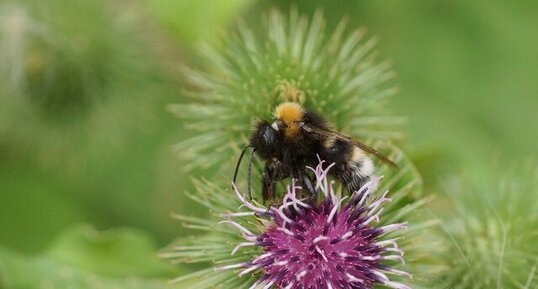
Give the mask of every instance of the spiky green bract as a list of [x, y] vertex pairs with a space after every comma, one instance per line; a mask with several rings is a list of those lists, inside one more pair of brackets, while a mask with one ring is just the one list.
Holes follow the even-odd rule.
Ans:
[[437, 284], [441, 288], [516, 288], [521, 289], [538, 288], [538, 168], [535, 164], [530, 170], [526, 168], [518, 167], [516, 172], [508, 173], [505, 168], [503, 172], [504, 176], [497, 175], [492, 182], [485, 183], [462, 181], [453, 183], [447, 190], [457, 209], [458, 217], [448, 220], [444, 226], [446, 243], [451, 245], [445, 259], [449, 265], [443, 276]]
[[390, 139], [399, 136], [392, 129], [401, 119], [388, 116], [384, 108], [386, 98], [397, 91], [388, 82], [394, 75], [388, 62], [379, 60], [375, 48], [376, 39], [367, 37], [364, 28], [349, 32], [344, 21], [332, 32], [327, 33], [322, 15], [317, 12], [310, 21], [293, 10], [288, 18], [275, 11], [262, 21], [261, 30], [265, 34], [258, 36], [244, 23], [240, 23], [236, 32], [226, 38], [221, 52], [207, 47], [204, 54], [212, 70], [203, 72], [193, 69], [185, 69], [185, 75], [194, 88], [186, 93], [190, 98], [189, 102], [170, 106], [170, 110], [179, 116], [196, 135], [175, 145], [175, 149], [186, 162], [185, 168], [229, 166], [230, 156], [237, 155], [237, 149], [245, 144], [253, 118], [270, 118], [275, 105], [284, 101], [295, 101], [303, 103], [305, 107], [321, 113], [340, 130], [362, 140], [371, 139]]
[[[230, 189], [206, 180], [195, 181], [196, 193], [188, 195], [195, 201], [209, 209], [211, 213], [210, 218], [201, 218], [178, 215], [177, 219], [181, 220], [186, 228], [202, 231], [202, 235], [180, 239], [173, 244], [162, 256], [170, 259], [177, 263], [200, 263], [199, 267], [193, 265], [194, 273], [178, 277], [175, 281], [182, 285], [182, 288], [219, 288], [223, 289], [236, 288], [250, 288], [261, 276], [259, 272], [238, 277], [238, 271], [230, 270], [216, 270], [216, 268], [225, 268], [253, 260], [262, 254], [259, 247], [245, 246], [239, 246], [240, 250], [234, 250], [238, 244], [245, 242], [240, 231], [236, 227], [230, 226], [229, 218], [249, 231], [255, 234], [262, 232], [271, 224], [270, 220], [253, 214], [246, 209]], [[411, 164], [398, 150], [394, 150], [392, 156], [402, 169], [396, 171], [386, 168], [381, 168], [378, 173], [384, 175], [380, 182], [379, 186], [373, 196], [380, 197], [384, 191], [389, 190], [387, 197], [393, 200], [383, 205], [383, 210], [379, 217], [380, 221], [376, 226], [381, 226], [398, 223], [408, 223], [408, 232], [404, 232], [404, 237], [397, 240], [401, 249], [405, 252], [405, 266], [393, 261], [390, 266], [413, 273], [415, 281], [420, 282], [424, 281], [425, 276], [430, 276], [437, 268], [430, 266], [425, 261], [429, 252], [440, 249], [437, 244], [426, 242], [422, 233], [424, 229], [435, 225], [436, 221], [422, 221], [416, 217], [427, 200], [421, 200], [409, 202], [410, 196], [420, 189], [420, 178]], [[390, 239], [398, 236], [391, 233], [385, 237]], [[245, 216], [237, 216], [237, 212], [245, 212]], [[337, 189], [337, 195], [343, 193]], [[255, 205], [264, 208], [260, 203]], [[425, 271], [429, 275], [422, 275]], [[406, 283], [412, 282], [406, 279]]]

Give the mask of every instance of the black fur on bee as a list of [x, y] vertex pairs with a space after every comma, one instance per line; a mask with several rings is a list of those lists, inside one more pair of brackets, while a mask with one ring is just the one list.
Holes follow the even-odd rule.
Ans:
[[321, 158], [327, 165], [335, 163], [330, 172], [344, 185], [349, 193], [357, 191], [368, 181], [374, 170], [373, 163], [368, 154], [373, 155], [393, 167], [397, 167], [395, 164], [376, 150], [343, 134], [336, 132], [332, 126], [320, 115], [312, 111], [307, 110], [298, 103], [286, 102], [276, 107], [273, 113], [274, 120], [271, 124], [265, 120], [259, 120], [253, 126], [248, 145], [242, 153], [238, 161], [234, 175], [235, 182], [239, 165], [246, 149], [251, 148], [248, 173], [248, 194], [251, 199], [251, 190], [250, 185], [251, 179], [252, 155], [255, 154], [265, 161], [265, 166], [262, 178], [262, 196], [264, 201], [275, 197], [276, 184], [283, 179], [290, 177], [298, 180], [299, 184], [309, 193], [311, 200], [315, 200], [317, 196], [313, 179], [307, 167], [315, 167]]

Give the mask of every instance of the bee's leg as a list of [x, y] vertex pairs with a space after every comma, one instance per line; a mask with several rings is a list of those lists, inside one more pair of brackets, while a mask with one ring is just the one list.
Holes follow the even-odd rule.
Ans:
[[307, 191], [309, 195], [309, 199], [312, 203], [313, 202], [317, 199], [317, 194], [314, 187], [313, 182], [308, 174], [303, 171], [299, 170], [298, 169], [297, 174], [299, 180], [304, 186], [304, 187]]
[[250, 153], [249, 158], [249, 162], [247, 174], [247, 189], [249, 200], [252, 200], [252, 169], [253, 157], [254, 153], [256, 150], [257, 149], [253, 148]]
[[263, 175], [262, 176], [262, 194], [263, 202], [273, 198], [275, 195], [276, 188], [275, 179], [274, 177], [276, 172], [275, 173], [275, 168], [271, 165], [267, 163], [266, 163]]

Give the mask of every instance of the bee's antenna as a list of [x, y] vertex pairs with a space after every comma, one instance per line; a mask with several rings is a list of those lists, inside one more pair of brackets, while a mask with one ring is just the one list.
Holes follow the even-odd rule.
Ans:
[[249, 146], [245, 146], [241, 153], [237, 162], [236, 165], [233, 178], [233, 182], [235, 185], [239, 168], [242, 161], [242, 159], [246, 151]]
[[256, 150], [256, 148], [252, 148], [249, 158], [248, 174], [247, 181], [247, 186], [248, 186], [247, 190], [249, 199], [252, 200], [251, 186], [252, 180], [251, 182], [252, 174], [252, 169], [253, 157], [254, 153]]
[[[252, 148], [249, 158], [248, 172], [247, 183], [248, 187], [247, 188], [247, 192], [249, 199], [252, 199], [251, 187], [252, 167], [253, 159], [253, 155], [256, 150], [255, 148]], [[241, 153], [237, 162], [236, 165], [233, 178], [233, 182], [235, 185], [237, 177], [239, 169], [241, 163], [245, 153], [249, 146], [245, 146]]]

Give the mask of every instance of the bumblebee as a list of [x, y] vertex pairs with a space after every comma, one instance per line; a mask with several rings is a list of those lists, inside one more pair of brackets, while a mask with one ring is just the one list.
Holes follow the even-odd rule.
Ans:
[[343, 184], [349, 193], [359, 190], [364, 183], [368, 181], [374, 170], [374, 165], [369, 155], [372, 155], [396, 169], [397, 165], [375, 149], [348, 136], [337, 132], [321, 115], [306, 109], [300, 104], [293, 102], [285, 102], [275, 108], [273, 114], [274, 119], [272, 124], [265, 120], [259, 120], [255, 122], [249, 139], [249, 143], [240, 155], [234, 174], [234, 183], [237, 176], [238, 169], [246, 149], [252, 148], [248, 169], [248, 194], [251, 199], [251, 185], [252, 155], [255, 154], [265, 161], [265, 166], [262, 178], [262, 196], [264, 200], [272, 199], [275, 195], [277, 181], [290, 177], [298, 180], [300, 185], [309, 193], [312, 200], [316, 198], [314, 182], [306, 166], [315, 167], [320, 158], [330, 164], [335, 163], [331, 173]]

